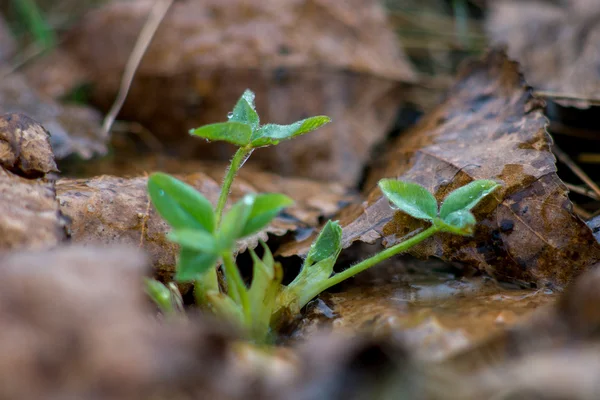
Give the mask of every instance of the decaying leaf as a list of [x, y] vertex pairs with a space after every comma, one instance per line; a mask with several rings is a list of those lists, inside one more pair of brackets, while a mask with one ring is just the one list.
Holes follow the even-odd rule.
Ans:
[[61, 105], [40, 95], [30, 84], [23, 75], [14, 72], [4, 76], [0, 74], [0, 110], [4, 112], [23, 113], [40, 122], [51, 134], [50, 140], [54, 154], [57, 159], [62, 159], [74, 153], [82, 158], [87, 159], [97, 154], [102, 154], [106, 152], [105, 140], [100, 129], [100, 118], [98, 113], [89, 108], [75, 105]]
[[552, 92], [561, 104], [583, 107], [589, 107], [589, 99], [599, 100], [600, 96], [600, 55], [598, 51], [600, 44], [600, 3], [594, 0], [573, 0], [556, 2], [532, 0], [526, 1], [503, 0], [490, 3], [490, 9], [487, 24], [487, 29], [493, 43], [508, 45], [508, 54], [522, 65], [526, 81], [539, 90]]
[[55, 198], [54, 183], [44, 177], [47, 173], [56, 172], [56, 167], [48, 139], [48, 132], [39, 124], [22, 114], [6, 114], [0, 116], [0, 250], [19, 249], [38, 249], [52, 247], [65, 239], [64, 221]]
[[[243, 91], [248, 87], [256, 92], [257, 108], [263, 122], [286, 124], [314, 115], [329, 115], [334, 122], [318, 132], [258, 153], [249, 161], [284, 175], [298, 175], [323, 180], [327, 179], [353, 184], [358, 180], [373, 145], [385, 135], [394, 118], [399, 103], [398, 90], [403, 82], [413, 81], [415, 76], [386, 20], [384, 9], [377, 0], [354, 0], [342, 3], [334, 0], [272, 0], [251, 2], [243, 0], [175, 1], [156, 33], [138, 70], [120, 117], [140, 122], [171, 147], [184, 155], [202, 153], [203, 158], [226, 160], [230, 155], [230, 148], [220, 144], [207, 144], [189, 137], [188, 130], [205, 124], [223, 121]], [[102, 109], [107, 110], [114, 100], [124, 67], [153, 3], [145, 0], [112, 2], [88, 15], [66, 38], [65, 50], [80, 62], [93, 83], [93, 101]], [[32, 74], [31, 80], [49, 82], [39, 74]], [[41, 73], [48, 68], [38, 67]]]
[[49, 133], [40, 124], [23, 114], [14, 114], [8, 114], [0, 115], [0, 167], [14, 172], [23, 176], [30, 176], [34, 177], [43, 176], [51, 172], [58, 172], [52, 151], [49, 141]]
[[[292, 337], [308, 338], [317, 331], [330, 330], [334, 335], [347, 334], [365, 334], [377, 337], [400, 336], [411, 349], [411, 354], [422, 360], [435, 361], [443, 360], [509, 328], [528, 317], [539, 307], [553, 301], [557, 296], [537, 290], [508, 290], [500, 287], [492, 281], [478, 278], [448, 279], [448, 274], [431, 272], [441, 263], [408, 262], [401, 263], [391, 263], [394, 268], [392, 273], [379, 274], [376, 280], [361, 283], [346, 287], [334, 293], [321, 294], [318, 301], [309, 306]], [[420, 272], [407, 272], [406, 266]], [[393, 276], [403, 276], [394, 282]]]
[[[487, 198], [473, 210], [478, 222], [474, 237], [462, 237], [439, 234], [411, 250], [413, 254], [424, 257], [434, 256], [480, 269], [501, 280], [527, 285], [532, 282], [542, 286], [548, 284], [562, 286], [600, 258], [600, 247], [589, 228], [573, 213], [567, 190], [556, 174], [555, 159], [550, 150], [551, 138], [545, 131], [546, 121], [539, 101], [533, 98], [518, 72], [516, 64], [511, 62], [499, 51], [492, 51], [483, 61], [467, 64], [459, 75], [458, 81], [443, 103], [392, 144], [388, 153], [375, 168], [368, 181], [370, 188], [382, 177], [396, 177], [424, 185], [441, 201], [451, 191], [476, 179], [492, 179], [501, 183], [502, 187]], [[377, 188], [372, 190], [365, 204], [345, 209], [341, 216], [346, 247], [356, 240], [372, 243], [381, 237], [385, 246], [395, 245], [406, 235], [426, 226], [401, 212], [393, 210]], [[283, 250], [282, 256], [305, 252], [307, 246], [303, 243]]]
[[[147, 177], [125, 178], [110, 176], [101, 176], [90, 179], [62, 179], [57, 182], [57, 197], [62, 212], [71, 219], [70, 232], [73, 241], [81, 243], [99, 242], [104, 243], [124, 243], [142, 246], [150, 255], [152, 262], [159, 274], [167, 276], [174, 271], [177, 246], [165, 238], [169, 228], [152, 207], [147, 196]], [[232, 202], [251, 192], [273, 192], [286, 194], [295, 200], [295, 205], [287, 209], [265, 229], [239, 243], [238, 251], [244, 251], [247, 247], [254, 248], [260, 239], [267, 241], [269, 234], [280, 236], [292, 231], [311, 229], [318, 225], [320, 216], [334, 214], [342, 206], [348, 203], [352, 198], [341, 185], [327, 185], [303, 179], [285, 179], [278, 176], [244, 167], [232, 187], [231, 198]], [[216, 204], [220, 189], [220, 173], [212, 177], [203, 171], [178, 177], [200, 190], [213, 204]], [[206, 167], [206, 172], [211, 171], [216, 167]]]

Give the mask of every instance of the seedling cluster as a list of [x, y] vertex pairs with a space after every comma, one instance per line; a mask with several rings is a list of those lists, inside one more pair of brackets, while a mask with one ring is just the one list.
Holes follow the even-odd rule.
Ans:
[[[430, 227], [395, 245], [339, 273], [333, 273], [333, 268], [342, 248], [342, 229], [337, 221], [329, 221], [314, 241], [295, 280], [287, 286], [281, 284], [283, 273], [281, 265], [275, 261], [268, 247], [261, 242], [264, 252], [262, 259], [250, 249], [253, 265], [252, 281], [249, 285], [245, 283], [235, 262], [234, 251], [238, 241], [263, 229], [285, 208], [293, 204], [293, 200], [283, 194], [248, 194], [224, 212], [231, 186], [237, 172], [255, 148], [276, 145], [280, 142], [312, 131], [330, 122], [330, 118], [323, 116], [312, 117], [287, 125], [267, 124], [261, 125], [254, 103], [254, 94], [247, 89], [229, 115], [227, 122], [212, 124], [192, 130], [191, 134], [212, 141], [225, 141], [238, 146], [224, 179], [216, 208], [200, 193], [189, 185], [167, 174], [157, 173], [151, 175], [148, 182], [148, 191], [153, 205], [172, 229], [167, 237], [180, 246], [175, 278], [177, 282], [194, 282], [196, 302], [239, 326], [253, 341], [264, 342], [271, 336], [280, 316], [298, 314], [302, 307], [326, 289], [382, 261], [406, 250], [438, 232], [466, 235], [473, 234], [476, 221], [470, 210], [499, 186], [494, 180], [477, 180], [450, 193], [439, 208], [435, 198], [428, 190], [418, 184], [389, 179], [380, 180], [379, 187], [394, 207], [416, 218], [431, 222]], [[148, 280], [146, 285], [148, 293], [166, 315], [182, 309], [180, 297], [174, 285], [166, 286], [156, 280]], [[221, 263], [225, 281], [219, 282], [217, 269]]]

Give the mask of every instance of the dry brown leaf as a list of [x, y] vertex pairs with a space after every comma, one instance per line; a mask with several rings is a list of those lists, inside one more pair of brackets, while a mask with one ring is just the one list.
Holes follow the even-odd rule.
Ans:
[[[99, 242], [104, 243], [126, 243], [143, 247], [150, 256], [152, 263], [160, 276], [169, 278], [174, 269], [177, 246], [166, 239], [165, 234], [169, 229], [167, 224], [157, 214], [149, 202], [146, 189], [147, 177], [127, 178], [108, 176], [102, 176], [90, 179], [62, 179], [57, 182], [57, 197], [62, 212], [71, 219], [70, 232], [73, 241], [81, 243]], [[266, 241], [269, 235], [280, 236], [293, 231], [311, 229], [319, 224], [321, 216], [333, 214], [354, 198], [340, 185], [332, 184], [328, 185], [297, 178], [282, 178], [276, 175], [244, 167], [239, 176], [233, 184], [231, 198], [233, 202], [250, 192], [276, 192], [286, 194], [295, 200], [295, 205], [287, 209], [264, 230], [240, 242], [238, 246], [238, 252], [255, 247], [260, 239]], [[203, 193], [212, 203], [216, 205], [220, 189], [220, 175], [216, 174], [214, 179], [203, 171], [179, 177]], [[207, 167], [207, 172], [215, 168]]]
[[58, 172], [50, 144], [49, 139], [49, 133], [39, 124], [24, 114], [13, 114], [8, 114], [0, 115], [0, 167], [26, 177], [34, 177], [43, 176], [51, 172]]
[[[296, 175], [355, 184], [374, 144], [385, 135], [394, 118], [400, 99], [398, 92], [401, 82], [413, 81], [414, 74], [397, 42], [394, 32], [386, 21], [384, 10], [377, 0], [354, 0], [342, 3], [334, 0], [273, 0], [254, 2], [244, 0], [175, 2], [159, 28], [138, 70], [120, 118], [138, 121], [182, 155], [202, 154], [203, 158], [226, 160], [232, 149], [220, 144], [209, 145], [189, 137], [188, 129], [224, 119], [246, 87], [257, 93], [257, 108], [264, 122], [289, 123], [313, 115], [328, 114], [335, 122], [313, 134], [260, 151], [249, 161], [284, 175]], [[65, 50], [80, 62], [94, 84], [94, 100], [101, 109], [108, 109], [114, 100], [125, 64], [153, 2], [139, 0], [114, 2], [88, 15], [66, 40]], [[43, 79], [46, 61], [29, 78], [46, 87], [57, 79]]]
[[525, 1], [504, 0], [491, 2], [487, 25], [487, 29], [493, 44], [508, 44], [508, 54], [522, 65], [525, 78], [535, 89], [553, 93], [561, 104], [583, 107], [589, 107], [588, 99], [593, 99], [597, 102], [600, 98], [600, 54], [597, 50], [600, 46], [600, 2], [593, 0], [573, 0], [556, 2], [533, 0]]
[[[518, 72], [517, 65], [511, 62], [499, 51], [493, 51], [482, 62], [474, 62], [464, 67], [455, 86], [448, 94], [447, 100], [425, 117], [414, 127], [396, 140], [369, 178], [370, 188], [382, 177], [394, 177], [419, 183], [432, 190], [439, 202], [451, 191], [476, 179], [494, 179], [502, 182], [502, 188], [484, 200], [474, 211], [479, 222], [474, 237], [467, 237], [439, 234], [411, 250], [413, 254], [424, 257], [435, 256], [451, 262], [457, 262], [480, 269], [501, 280], [527, 285], [532, 282], [542, 286], [548, 284], [562, 286], [600, 258], [600, 246], [589, 229], [572, 211], [567, 189], [556, 174], [555, 159], [550, 150], [551, 139], [545, 130], [546, 122], [540, 102], [533, 98]], [[341, 214], [345, 247], [358, 240], [370, 243], [382, 238], [386, 247], [396, 244], [406, 235], [425, 226], [402, 212], [394, 212], [378, 188], [372, 190], [365, 204], [350, 207]], [[301, 244], [285, 249], [281, 254], [290, 255], [305, 251], [307, 245]]]
[[36, 249], [53, 247], [66, 238], [64, 227], [65, 222], [60, 212], [55, 198], [54, 183], [45, 178], [45, 174], [57, 171], [50, 145], [47, 131], [40, 125], [26, 116], [19, 114], [6, 114], [0, 116], [0, 250], [19, 249]]

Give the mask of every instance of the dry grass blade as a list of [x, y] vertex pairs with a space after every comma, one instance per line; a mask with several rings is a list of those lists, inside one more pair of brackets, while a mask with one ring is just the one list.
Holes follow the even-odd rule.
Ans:
[[173, 0], [157, 0], [152, 8], [147, 21], [141, 31], [126, 65], [117, 97], [103, 123], [103, 131], [105, 136], [107, 136], [117, 116], [125, 101], [137, 69], [157, 29], [173, 2]]

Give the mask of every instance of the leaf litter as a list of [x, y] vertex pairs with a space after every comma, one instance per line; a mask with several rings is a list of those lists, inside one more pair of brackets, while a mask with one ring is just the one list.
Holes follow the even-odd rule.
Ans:
[[[491, 51], [483, 60], [465, 65], [444, 102], [388, 146], [388, 152], [375, 163], [365, 185], [371, 189], [380, 178], [392, 177], [419, 183], [433, 192], [439, 202], [451, 191], [476, 179], [497, 180], [503, 186], [473, 210], [478, 222], [474, 237], [438, 235], [419, 245], [410, 253], [420, 257], [432, 256], [484, 271], [495, 278], [527, 287], [531, 285], [561, 288], [600, 258], [600, 246], [587, 226], [573, 212], [567, 189], [556, 174], [555, 159], [551, 152], [552, 140], [545, 129], [547, 123], [540, 101], [534, 98], [519, 73], [517, 64], [508, 60], [501, 51]], [[367, 200], [361, 205], [353, 204], [339, 214], [344, 231], [344, 242], [346, 247], [357, 241], [372, 243], [381, 238], [385, 247], [395, 245], [406, 235], [425, 226], [404, 213], [392, 210], [378, 188], [367, 190]], [[283, 256], [301, 254], [307, 250], [304, 242], [288, 245], [279, 252]]]

